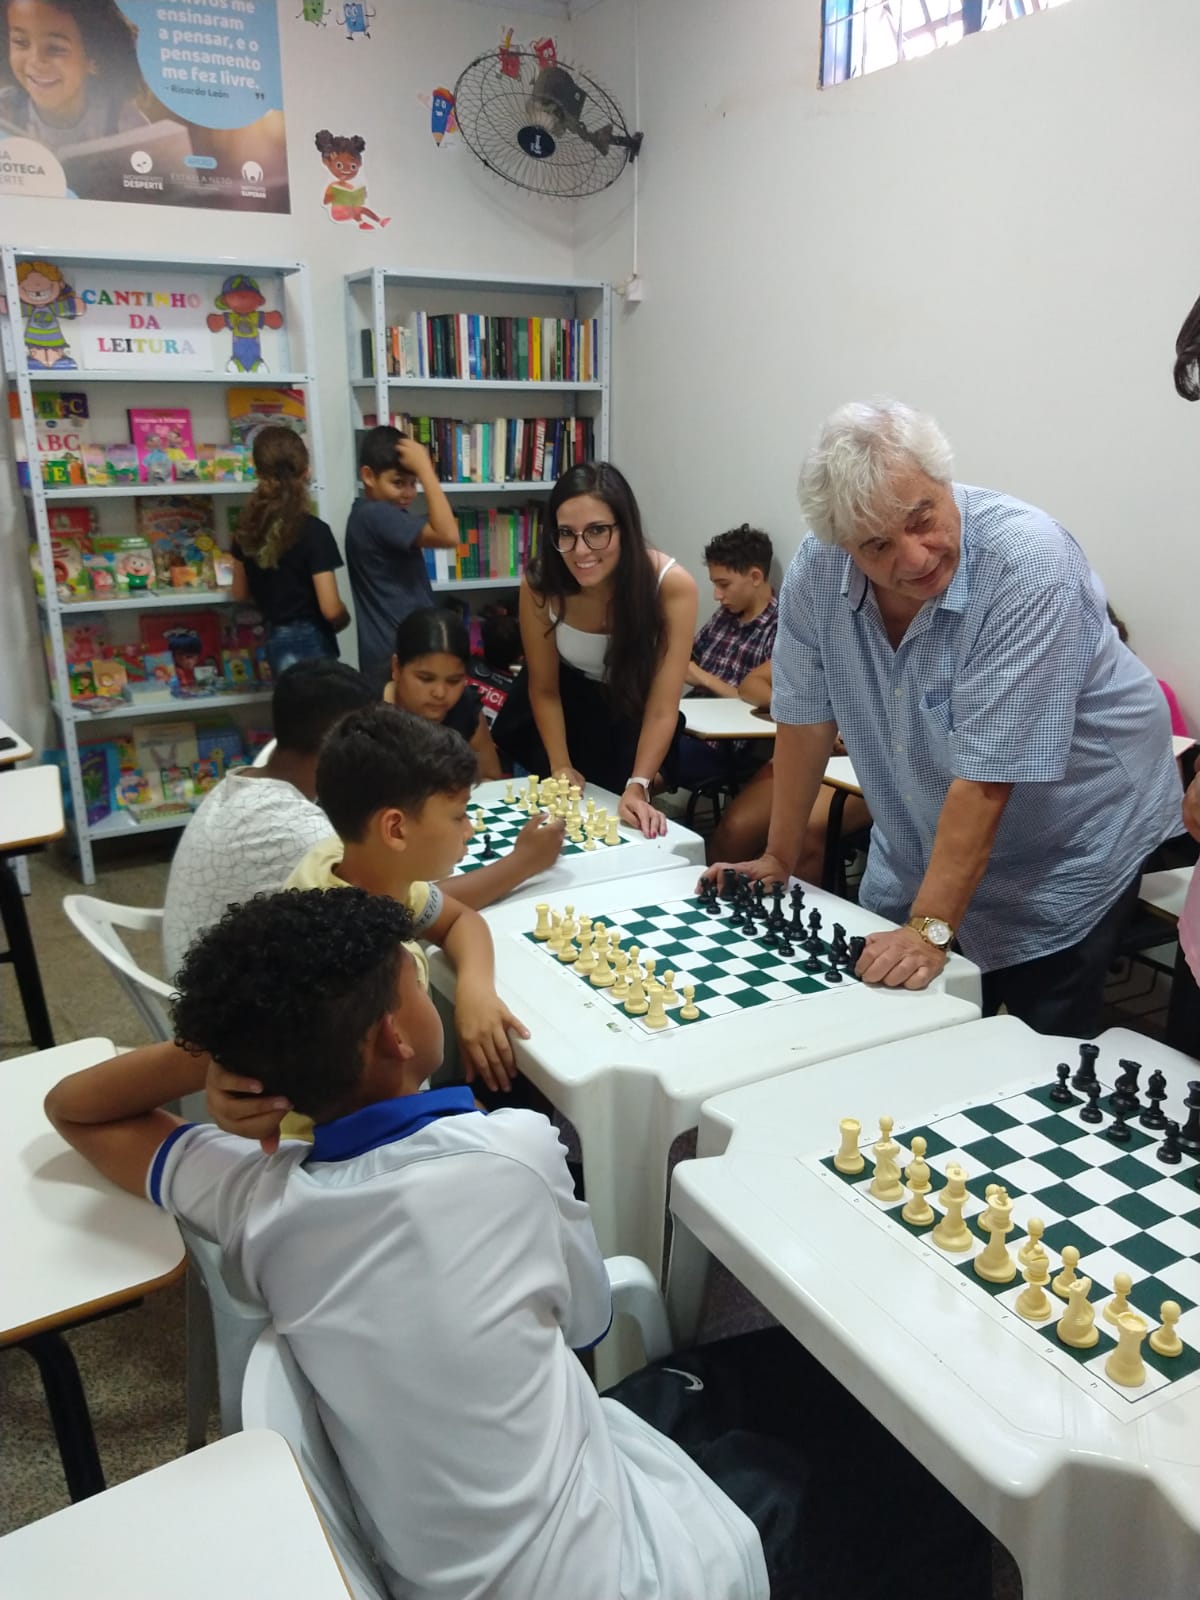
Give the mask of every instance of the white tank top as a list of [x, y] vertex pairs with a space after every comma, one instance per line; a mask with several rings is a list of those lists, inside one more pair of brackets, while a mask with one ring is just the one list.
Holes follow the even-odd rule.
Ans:
[[[604, 681], [608, 646], [611, 635], [607, 632], [597, 633], [577, 629], [564, 621], [559, 622], [552, 606], [549, 611], [551, 621], [556, 623], [555, 638], [560, 659], [595, 681]], [[673, 556], [663, 564], [657, 574], [656, 589], [661, 587], [662, 578], [677, 563]]]

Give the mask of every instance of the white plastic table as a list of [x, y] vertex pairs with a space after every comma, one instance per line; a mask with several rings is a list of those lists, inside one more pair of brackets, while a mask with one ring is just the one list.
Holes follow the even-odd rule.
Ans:
[[[1052, 1084], [1057, 1061], [1077, 1062], [1077, 1041], [1038, 1036], [1017, 1020], [1003, 1016], [851, 1055], [709, 1100], [701, 1114], [698, 1157], [675, 1168], [672, 1191], [675, 1250], [685, 1257], [698, 1243], [716, 1257], [989, 1528], [1019, 1562], [1026, 1600], [1081, 1600], [1088, 1596], [1144, 1595], [1159, 1600], [1195, 1600], [1200, 1562], [1200, 1388], [1193, 1387], [1129, 1421], [1118, 1417], [999, 1320], [983, 1315], [976, 1297], [956, 1292], [895, 1229], [879, 1228], [801, 1162], [836, 1150], [839, 1118], [859, 1116], [867, 1136], [881, 1111], [895, 1116], [897, 1128], [926, 1120], [947, 1106], [1003, 1095], [1035, 1078]], [[1197, 1063], [1126, 1029], [1099, 1036], [1101, 1077], [1114, 1059], [1127, 1056], [1165, 1072], [1176, 1111]], [[689, 1285], [676, 1297], [674, 1251], [670, 1285], [677, 1340], [689, 1337], [694, 1309]]]
[[281, 1436], [263, 1429], [240, 1432], [0, 1538], [0, 1593], [18, 1600], [161, 1600], [212, 1600], [212, 1596], [252, 1596], [262, 1600], [347, 1600], [348, 1589], [290, 1448]]
[[[658, 1275], [662, 1263], [669, 1147], [680, 1134], [696, 1126], [702, 1101], [725, 1090], [874, 1043], [949, 1027], [979, 1015], [980, 972], [961, 956], [953, 956], [931, 989], [920, 993], [869, 988], [856, 982], [780, 1005], [751, 1008], [650, 1037], [631, 1019], [523, 936], [534, 929], [536, 903], [545, 894], [505, 901], [483, 913], [495, 940], [497, 990], [532, 1033], [529, 1041], [513, 1040], [519, 1068], [579, 1130], [587, 1194], [602, 1254], [636, 1254]], [[692, 896], [699, 878], [695, 865], [675, 865], [635, 878], [599, 884], [572, 898], [576, 913], [619, 925], [621, 910]], [[839, 920], [851, 936], [889, 927], [883, 919], [808, 886], [806, 908], [820, 909], [826, 929]], [[454, 993], [454, 975], [442, 951], [430, 949], [432, 987], [449, 998]], [[559, 911], [569, 896], [554, 896], [549, 902]]]
[[59, 1331], [177, 1281], [186, 1266], [184, 1248], [175, 1220], [143, 1199], [118, 1189], [68, 1146], [46, 1121], [42, 1101], [50, 1088], [68, 1074], [110, 1057], [115, 1050], [110, 1040], [95, 1038], [12, 1059], [3, 1064], [4, 1095], [0, 1129], [0, 1214], [3, 1218], [3, 1266], [0, 1272], [0, 1346], [21, 1345], [39, 1362], [72, 1496], [75, 1500], [104, 1487], [85, 1401], [72, 1355]]
[[[537, 893], [537, 897], [564, 895], [582, 885], [594, 885], [602, 881], [625, 878], [684, 861], [703, 869], [705, 861], [705, 844], [700, 835], [668, 818], [666, 833], [654, 839], [646, 839], [639, 831], [621, 823], [618, 830], [626, 843], [611, 848], [599, 843], [595, 850], [561, 855], [551, 870], [521, 886], [521, 896]], [[492, 780], [474, 786], [467, 812], [477, 805], [498, 804], [505, 800], [506, 786], [512, 782], [514, 795], [521, 795], [526, 779]], [[593, 785], [586, 786], [583, 803], [594, 797], [598, 809], [606, 809], [611, 817], [616, 815], [620, 797]]]
[[20, 883], [15, 872], [15, 860], [24, 850], [37, 849], [65, 833], [61, 780], [58, 767], [46, 765], [4, 772], [0, 792], [0, 914], [8, 947], [0, 958], [13, 965], [32, 1041], [40, 1049], [52, 1048], [54, 1041]]
[[10, 738], [15, 743], [5, 748], [0, 748], [0, 769], [4, 768], [28, 759], [33, 753], [32, 746], [7, 723], [0, 719], [0, 742]]
[[693, 696], [682, 698], [680, 704], [687, 733], [702, 739], [773, 739], [776, 734], [776, 725], [767, 712], [762, 712], [736, 697]]

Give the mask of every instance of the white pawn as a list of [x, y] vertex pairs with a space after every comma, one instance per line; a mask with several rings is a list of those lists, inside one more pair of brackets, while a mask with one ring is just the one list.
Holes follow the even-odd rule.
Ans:
[[550, 908], [547, 902], [535, 904], [536, 922], [533, 936], [536, 941], [541, 942], [550, 940], [552, 933], [552, 926], [550, 920]]
[[664, 1002], [664, 991], [660, 985], [657, 989], [650, 991], [648, 1003], [648, 1012], [645, 1018], [645, 1025], [654, 1029], [662, 1029], [667, 1027], [669, 1020], [666, 1014]]
[[1067, 1293], [1067, 1305], [1056, 1327], [1056, 1334], [1061, 1342], [1073, 1348], [1086, 1349], [1094, 1347], [1099, 1339], [1099, 1331], [1095, 1326], [1095, 1311], [1088, 1299], [1089, 1279], [1078, 1277], [1071, 1283]]
[[1140, 1387], [1146, 1381], [1146, 1370], [1141, 1351], [1141, 1345], [1147, 1334], [1147, 1322], [1134, 1311], [1125, 1311], [1117, 1318], [1118, 1338], [1117, 1348], [1111, 1352], [1105, 1363], [1105, 1373], [1113, 1382], [1125, 1387]]
[[1128, 1273], [1120, 1272], [1114, 1275], [1113, 1280], [1114, 1294], [1104, 1307], [1102, 1314], [1105, 1320], [1114, 1325], [1119, 1326], [1119, 1318], [1135, 1309], [1129, 1305], [1128, 1296], [1132, 1286], [1132, 1278]]
[[930, 1169], [924, 1158], [928, 1142], [921, 1136], [915, 1136], [912, 1141], [912, 1160], [905, 1171], [905, 1182], [911, 1197], [902, 1210], [901, 1215], [904, 1220], [916, 1226], [925, 1226], [934, 1221], [935, 1214], [926, 1197], [931, 1189]]
[[933, 1230], [931, 1237], [934, 1244], [949, 1253], [960, 1254], [972, 1248], [973, 1236], [963, 1217], [964, 1206], [969, 1197], [965, 1171], [959, 1164], [951, 1163], [946, 1168], [947, 1182], [937, 1197], [946, 1214]]
[[1049, 1261], [1043, 1250], [1040, 1254], [1033, 1254], [1023, 1270], [1023, 1276], [1027, 1286], [1017, 1298], [1016, 1311], [1028, 1320], [1038, 1322], [1049, 1320], [1053, 1313], [1053, 1306], [1045, 1291], [1049, 1276]]
[[[1068, 1299], [1072, 1285], [1077, 1281], [1076, 1271], [1080, 1258], [1080, 1253], [1077, 1247], [1067, 1244], [1062, 1251], [1062, 1268], [1051, 1284], [1054, 1293]], [[1082, 1280], [1086, 1283], [1090, 1292], [1091, 1278]]]
[[618, 947], [613, 953], [612, 959], [615, 970], [615, 977], [611, 990], [612, 997], [617, 1000], [624, 1001], [630, 993], [630, 985], [627, 975], [629, 963], [628, 955]]
[[635, 1016], [645, 1015], [649, 1009], [639, 969], [631, 974], [629, 995], [624, 1002], [624, 1009], [627, 1014]]
[[845, 1117], [839, 1122], [840, 1147], [833, 1159], [834, 1169], [846, 1175], [857, 1175], [863, 1171], [866, 1162], [858, 1145], [861, 1133], [861, 1123], [857, 1118]]
[[1018, 1261], [1022, 1267], [1029, 1265], [1032, 1260], [1046, 1253], [1041, 1243], [1045, 1228], [1044, 1220], [1036, 1217], [1030, 1217], [1026, 1225], [1027, 1239], [1018, 1251]]
[[511, 806], [514, 802], [514, 788], [512, 780], [508, 780], [505, 786], [505, 802]]
[[1181, 1307], [1177, 1302], [1168, 1300], [1161, 1304], [1160, 1311], [1161, 1327], [1153, 1331], [1149, 1337], [1149, 1343], [1152, 1350], [1159, 1355], [1165, 1357], [1176, 1357], [1182, 1353], [1183, 1344], [1176, 1327], [1181, 1315]]
[[869, 1187], [869, 1194], [884, 1201], [894, 1201], [902, 1198], [903, 1190], [900, 1180], [900, 1170], [895, 1158], [899, 1154], [900, 1146], [892, 1137], [894, 1119], [889, 1116], [882, 1116], [879, 1122], [881, 1137], [873, 1147], [875, 1172]]
[[648, 957], [642, 962], [645, 986], [648, 994], [660, 990], [663, 986], [655, 976], [656, 958]]
[[583, 838], [582, 847], [585, 851], [595, 851], [597, 847], [594, 835], [588, 834]]
[[683, 985], [684, 1005], [680, 1008], [679, 1017], [681, 1021], [690, 1021], [698, 1019], [700, 1015], [699, 1008], [694, 1004], [695, 985]]
[[674, 987], [676, 974], [669, 969], [663, 974], [663, 996], [664, 1006], [669, 1010], [674, 1008], [681, 1003], [680, 998]]

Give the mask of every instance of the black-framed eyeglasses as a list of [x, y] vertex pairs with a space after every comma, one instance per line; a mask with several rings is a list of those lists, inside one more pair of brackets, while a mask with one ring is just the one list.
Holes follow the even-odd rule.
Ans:
[[567, 553], [575, 549], [578, 541], [581, 537], [587, 548], [597, 551], [605, 549], [610, 545], [613, 535], [619, 525], [614, 523], [607, 524], [597, 523], [587, 525], [583, 530], [579, 531], [566, 527], [560, 527], [555, 530], [554, 538], [555, 548], [561, 553]]

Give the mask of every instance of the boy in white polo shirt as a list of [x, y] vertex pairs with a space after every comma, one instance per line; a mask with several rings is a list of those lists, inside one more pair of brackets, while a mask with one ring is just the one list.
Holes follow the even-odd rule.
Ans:
[[[312, 1147], [287, 1140], [272, 1153], [208, 1125], [188, 1125], [157, 1107], [202, 1085], [206, 1059], [175, 1045], [146, 1046], [63, 1080], [47, 1097], [46, 1112], [60, 1133], [112, 1180], [155, 1201], [218, 1244], [287, 1341], [320, 1400], [322, 1415], [390, 1593], [402, 1600], [735, 1600], [891, 1597], [897, 1576], [924, 1558], [954, 1600], [983, 1595], [965, 1575], [985, 1542], [950, 1499], [779, 1330], [748, 1337], [740, 1389], [710, 1388], [673, 1369], [684, 1359], [706, 1374], [702, 1351], [626, 1380], [630, 1404], [598, 1397], [572, 1350], [602, 1339], [612, 1317], [608, 1282], [585, 1205], [574, 1197], [562, 1149], [545, 1117], [510, 1107], [485, 1116], [464, 1087], [416, 1093], [441, 1058], [441, 1024], [404, 947], [412, 919], [394, 900], [352, 890], [284, 893], [233, 909], [188, 952], [174, 1017], [180, 1038], [259, 1092], [251, 1104], [270, 1145], [287, 1105], [310, 1112], [318, 1125]], [[629, 1407], [645, 1401], [672, 1414], [673, 1429], [709, 1472]], [[705, 1429], [696, 1409], [720, 1392], [740, 1402]], [[786, 1444], [787, 1431], [812, 1437], [811, 1461]], [[751, 1378], [765, 1367], [776, 1386], [753, 1401]]]

